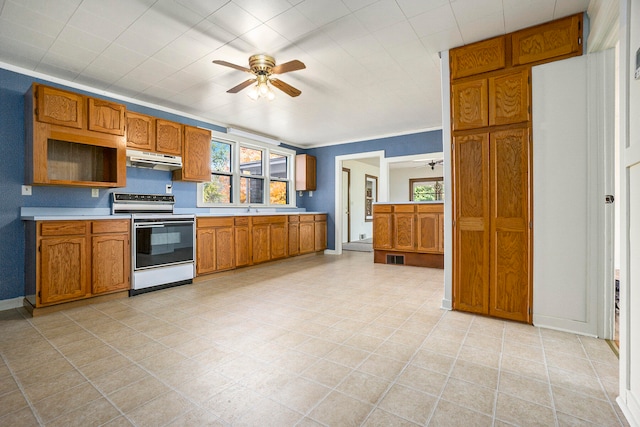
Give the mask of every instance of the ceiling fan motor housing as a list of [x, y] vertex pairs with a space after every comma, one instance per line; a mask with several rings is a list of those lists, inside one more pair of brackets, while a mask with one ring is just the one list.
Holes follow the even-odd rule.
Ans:
[[273, 57], [263, 54], [254, 55], [249, 58], [249, 64], [252, 71], [254, 73], [257, 75], [271, 75], [273, 67], [275, 66], [275, 60]]

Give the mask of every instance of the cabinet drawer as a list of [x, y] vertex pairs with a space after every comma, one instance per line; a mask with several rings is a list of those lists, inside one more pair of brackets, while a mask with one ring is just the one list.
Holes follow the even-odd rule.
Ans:
[[392, 211], [392, 206], [394, 205], [374, 205], [373, 208], [374, 213], [391, 213]]
[[315, 221], [326, 221], [327, 219], [327, 215], [325, 214], [318, 214], [320, 215], [315, 215]]
[[103, 233], [125, 233], [129, 232], [131, 226], [129, 220], [104, 220], [100, 221], [92, 221], [91, 229], [92, 233], [96, 234]]
[[281, 223], [285, 223], [286, 221], [286, 216], [282, 215], [280, 216], [262, 216], [252, 217], [252, 224], [264, 224]]
[[302, 222], [311, 222], [315, 221], [315, 216], [313, 215], [300, 215], [299, 219], [301, 223]]
[[249, 218], [247, 217], [237, 217], [234, 219], [236, 227], [237, 226], [244, 226], [248, 225], [249, 221]]
[[439, 203], [435, 204], [429, 204], [417, 205], [417, 212], [421, 213], [424, 212], [428, 212], [443, 213], [443, 205], [442, 203]]
[[197, 220], [197, 228], [208, 227], [230, 227], [234, 225], [234, 217], [198, 217]]
[[48, 221], [40, 223], [40, 236], [53, 236], [86, 234], [87, 226], [87, 222], [81, 221]]
[[394, 205], [394, 212], [397, 213], [411, 213], [415, 212], [415, 206], [413, 205]]
[[289, 215], [288, 218], [289, 223], [298, 223], [300, 220], [300, 216], [298, 215]]

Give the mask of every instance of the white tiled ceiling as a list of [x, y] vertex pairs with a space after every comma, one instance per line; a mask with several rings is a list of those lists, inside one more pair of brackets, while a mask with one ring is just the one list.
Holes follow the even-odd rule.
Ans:
[[[185, 112], [219, 125], [242, 127], [301, 146], [360, 140], [427, 129], [441, 126], [439, 51], [587, 10], [589, 0], [175, 0], [0, 0], [0, 62], [113, 94]], [[229, 94], [225, 91], [247, 79], [248, 74], [211, 63], [215, 58], [247, 66], [249, 56], [257, 53], [271, 54], [280, 64], [297, 58], [306, 64], [306, 69], [283, 75], [282, 80], [301, 90], [302, 96], [292, 98], [278, 91], [275, 101], [251, 101], [244, 92]]]

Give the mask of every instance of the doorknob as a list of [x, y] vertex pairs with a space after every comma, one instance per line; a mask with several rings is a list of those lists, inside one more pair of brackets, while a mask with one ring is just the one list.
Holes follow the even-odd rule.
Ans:
[[606, 195], [605, 198], [605, 202], [606, 204], [610, 204], [614, 203], [614, 196], [612, 195]]

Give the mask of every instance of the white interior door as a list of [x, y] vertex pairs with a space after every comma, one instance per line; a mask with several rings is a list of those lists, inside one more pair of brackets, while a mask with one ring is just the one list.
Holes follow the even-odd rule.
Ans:
[[611, 338], [613, 322], [613, 279], [612, 256], [613, 215], [607, 213], [614, 205], [605, 203], [605, 194], [613, 194], [613, 169], [607, 162], [613, 162], [614, 137], [613, 130], [615, 54], [611, 50], [532, 67], [534, 224], [533, 279], [533, 321], [535, 325], [595, 336]]

